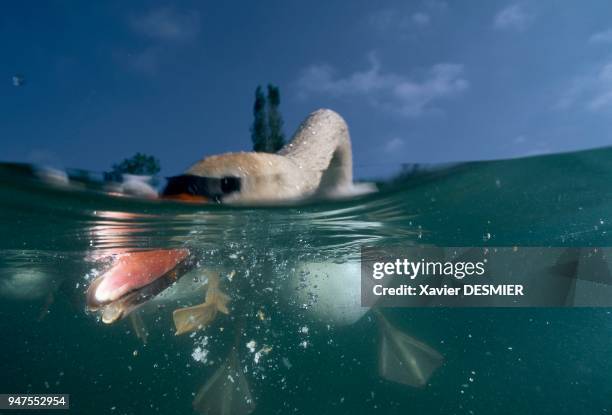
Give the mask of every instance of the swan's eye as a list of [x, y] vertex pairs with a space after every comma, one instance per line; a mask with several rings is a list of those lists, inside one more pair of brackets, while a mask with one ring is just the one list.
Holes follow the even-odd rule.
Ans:
[[223, 178], [211, 177], [206, 177], [187, 174], [168, 178], [168, 182], [161, 196], [170, 197], [183, 195], [200, 196], [216, 202], [221, 202], [224, 195], [239, 191], [241, 188], [241, 178], [228, 176]]
[[221, 191], [225, 194], [231, 193], [233, 192], [240, 191], [241, 184], [240, 179], [241, 178], [233, 177], [223, 177], [221, 180]]

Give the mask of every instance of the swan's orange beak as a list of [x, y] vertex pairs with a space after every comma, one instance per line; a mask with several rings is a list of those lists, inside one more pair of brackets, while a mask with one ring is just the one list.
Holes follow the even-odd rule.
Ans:
[[170, 285], [191, 268], [191, 261], [189, 261], [189, 249], [163, 249], [150, 251], [121, 254], [109, 270], [93, 281], [90, 285], [87, 292], [87, 305], [89, 309], [94, 310], [102, 309], [104, 323], [111, 323], [125, 316], [137, 306], [152, 298]]
[[181, 194], [171, 195], [164, 195], [160, 197], [163, 199], [178, 200], [180, 201], [196, 203], [206, 203], [210, 201], [210, 199], [204, 196], [187, 194], [188, 193], [179, 193]]

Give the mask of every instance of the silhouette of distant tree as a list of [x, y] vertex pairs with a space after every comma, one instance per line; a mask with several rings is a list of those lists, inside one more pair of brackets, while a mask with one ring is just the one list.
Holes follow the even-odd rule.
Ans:
[[267, 101], [268, 107], [268, 126], [269, 132], [268, 141], [268, 145], [270, 152], [276, 152], [284, 146], [285, 142], [284, 134], [282, 130], [283, 124], [283, 120], [278, 108], [280, 104], [280, 93], [279, 88], [273, 85], [269, 84], [268, 89]]
[[279, 109], [280, 103], [280, 92], [279, 88], [270, 84], [267, 87], [267, 99], [264, 95], [262, 87], [258, 85], [255, 91], [255, 100], [253, 110], [254, 120], [250, 130], [253, 146], [253, 150], [257, 152], [263, 152], [274, 153], [281, 149], [285, 143], [285, 138], [282, 130], [283, 122]]
[[257, 152], [263, 152], [267, 151], [267, 137], [268, 135], [266, 117], [266, 100], [263, 92], [261, 86], [257, 86], [255, 93], [255, 100], [253, 110], [254, 120], [251, 129], [251, 135], [253, 146], [253, 150]]
[[137, 152], [132, 158], [126, 158], [121, 162], [112, 166], [112, 170], [104, 173], [105, 180], [117, 181], [121, 181], [122, 175], [123, 174], [145, 175], [152, 176], [156, 175], [161, 169], [159, 160], [152, 156]]

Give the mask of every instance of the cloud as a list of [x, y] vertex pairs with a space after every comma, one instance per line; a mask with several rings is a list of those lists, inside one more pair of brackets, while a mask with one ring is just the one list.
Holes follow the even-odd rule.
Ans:
[[366, 70], [354, 72], [343, 77], [337, 76], [335, 68], [326, 64], [312, 65], [304, 70], [297, 80], [298, 94], [301, 98], [322, 94], [343, 98], [364, 97], [372, 106], [385, 110], [389, 110], [405, 116], [419, 116], [429, 111], [437, 110], [434, 104], [438, 101], [456, 96], [468, 89], [470, 83], [464, 78], [464, 65], [453, 63], [440, 63], [432, 66], [418, 79], [413, 79], [405, 76], [383, 71], [380, 62], [372, 53], [369, 57], [370, 67]]
[[528, 13], [518, 4], [514, 4], [508, 6], [497, 13], [494, 18], [493, 25], [494, 28], [500, 30], [512, 30], [521, 31], [525, 30], [532, 21], [534, 16]]
[[540, 140], [537, 138], [531, 137], [521, 134], [509, 140], [508, 152], [514, 157], [523, 157], [539, 155], [551, 153], [554, 152], [549, 142]]
[[392, 153], [397, 151], [401, 149], [404, 145], [404, 140], [398, 137], [393, 137], [385, 143], [384, 147], [384, 151], [388, 153]]
[[427, 14], [422, 12], [418, 12], [413, 14], [411, 18], [414, 23], [420, 26], [425, 26], [429, 24], [430, 22], [430, 16]]
[[605, 30], [594, 34], [590, 36], [589, 41], [589, 43], [612, 43], [612, 27], [611, 29]]
[[612, 61], [610, 61], [590, 70], [584, 74], [573, 79], [567, 89], [557, 101], [553, 108], [559, 110], [565, 110], [573, 108], [580, 108], [595, 112], [612, 109]]
[[448, 4], [444, 1], [440, 0], [426, 0], [424, 3], [425, 7], [433, 11], [437, 11], [444, 12], [449, 9], [448, 8]]
[[400, 36], [404, 37], [409, 36], [414, 29], [422, 28], [430, 25], [432, 19], [440, 13], [446, 11], [446, 3], [436, 1], [423, 4], [422, 10], [415, 10], [411, 11], [394, 8], [389, 8], [375, 11], [368, 16], [370, 26], [375, 30], [383, 34], [390, 34], [394, 36]]
[[169, 7], [153, 9], [131, 19], [131, 28], [137, 33], [141, 35], [155, 40], [168, 41], [184, 41], [193, 39], [200, 33], [200, 17], [198, 13], [194, 11], [187, 11], [181, 12]]
[[587, 108], [596, 111], [612, 106], [612, 62], [606, 64], [600, 69], [598, 74], [594, 81], [595, 83], [595, 92], [587, 102]]
[[148, 75], [155, 75], [165, 63], [170, 62], [188, 46], [193, 45], [192, 40], [196, 39], [200, 31], [200, 17], [198, 11], [179, 11], [171, 7], [162, 7], [153, 9], [139, 15], [133, 16], [128, 21], [130, 29], [140, 37], [146, 39], [145, 45], [131, 51], [121, 50], [114, 51], [115, 58], [123, 65], [131, 70]]

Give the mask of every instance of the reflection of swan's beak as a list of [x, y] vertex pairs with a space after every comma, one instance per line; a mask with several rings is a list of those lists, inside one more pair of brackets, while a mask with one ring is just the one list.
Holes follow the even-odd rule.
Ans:
[[137, 306], [152, 298], [170, 285], [190, 269], [192, 265], [189, 260], [189, 251], [185, 249], [166, 249], [141, 252], [135, 252], [121, 255], [109, 270], [92, 282], [87, 291], [87, 305], [89, 309], [94, 310], [103, 309], [102, 319], [106, 323], [111, 323], [125, 316]]

